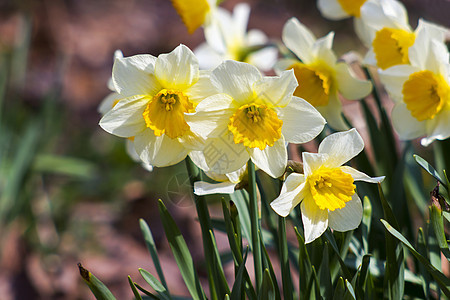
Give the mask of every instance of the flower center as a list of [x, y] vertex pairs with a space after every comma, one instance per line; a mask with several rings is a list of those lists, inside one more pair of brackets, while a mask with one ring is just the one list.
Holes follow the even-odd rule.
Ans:
[[177, 12], [181, 17], [183, 22], [187, 28], [189, 33], [192, 33], [204, 23], [206, 18], [207, 13], [211, 10], [207, 0], [171, 0], [172, 3]]
[[365, 0], [338, 0], [339, 3], [345, 12], [346, 12], [350, 15], [356, 17], [360, 17], [360, 9], [362, 5], [367, 1]]
[[425, 70], [411, 74], [406, 82], [404, 83], [402, 91], [404, 101], [411, 112], [411, 115], [419, 121], [423, 121], [428, 119], [432, 119], [442, 110], [445, 105], [450, 103], [450, 89], [449, 85], [441, 75], [437, 75], [430, 71]]
[[230, 121], [227, 128], [233, 133], [235, 144], [242, 143], [247, 147], [253, 148], [257, 147], [262, 150], [267, 146], [273, 146], [275, 141], [277, 141], [281, 136], [282, 121], [278, 117], [275, 111], [265, 105], [260, 105], [253, 103], [251, 104], [243, 105], [230, 117]]
[[331, 211], [345, 207], [345, 203], [351, 200], [352, 196], [355, 192], [355, 188], [353, 177], [349, 174], [345, 173], [339, 168], [331, 168], [321, 167], [311, 174], [307, 179], [312, 197], [317, 206], [321, 209], [327, 209]]
[[333, 84], [333, 73], [324, 62], [318, 60], [318, 62], [308, 65], [301, 63], [295, 63], [288, 68], [293, 70], [299, 85], [294, 92], [294, 95], [304, 99], [314, 106], [325, 106], [328, 104], [330, 92]]
[[377, 32], [372, 44], [377, 62], [378, 67], [385, 69], [395, 65], [404, 64], [409, 64], [408, 49], [414, 44], [415, 38], [415, 34], [401, 29], [383, 28]]
[[173, 139], [182, 136], [185, 132], [189, 130], [189, 125], [185, 122], [184, 113], [193, 112], [194, 110], [194, 105], [182, 92], [163, 89], [158, 93], [157, 93], [147, 105], [147, 106], [143, 113], [143, 116], [147, 126], [153, 130], [155, 135], [158, 136], [165, 134]]

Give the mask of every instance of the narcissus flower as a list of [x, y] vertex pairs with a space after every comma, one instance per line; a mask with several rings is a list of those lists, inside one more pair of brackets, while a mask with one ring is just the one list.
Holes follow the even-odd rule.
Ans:
[[409, 140], [426, 135], [421, 141], [422, 145], [426, 146], [436, 139], [443, 140], [450, 137], [450, 74], [449, 53], [446, 45], [438, 40], [430, 40], [428, 30], [423, 30], [417, 35], [415, 44], [409, 48], [409, 55], [410, 65], [398, 65], [379, 72], [381, 81], [395, 102], [392, 114], [393, 125], [402, 140]]
[[106, 113], [100, 121], [100, 126], [106, 131], [117, 136], [127, 138], [133, 138], [134, 148], [143, 162], [159, 167], [173, 165], [184, 159], [192, 149], [202, 149], [204, 141], [200, 136], [192, 132], [185, 120], [185, 113], [193, 112], [199, 102], [214, 92], [209, 83], [208, 73], [199, 72], [197, 60], [191, 51], [184, 45], [180, 45], [170, 53], [156, 57], [149, 55], [137, 55], [132, 57], [116, 59], [113, 68], [112, 82], [119, 97], [118, 101], [111, 110]]
[[240, 3], [235, 6], [232, 15], [226, 10], [218, 7], [212, 23], [204, 28], [205, 34], [206, 42], [193, 51], [199, 60], [200, 68], [205, 69], [211, 69], [217, 66], [226, 59], [246, 62], [254, 65], [264, 71], [269, 70], [275, 64], [277, 57], [277, 50], [273, 47], [260, 48], [269, 41], [267, 37], [261, 30], [253, 29], [247, 32], [247, 27], [250, 11], [250, 6], [245, 3]]
[[277, 65], [277, 69], [293, 69], [299, 84], [293, 95], [303, 98], [310, 103], [321, 112], [331, 127], [338, 130], [347, 129], [347, 126], [344, 121], [342, 115], [342, 106], [338, 94], [339, 92], [346, 98], [350, 100], [362, 99], [368, 95], [371, 91], [372, 85], [369, 81], [357, 79], [356, 76], [347, 64], [343, 62], [338, 62], [336, 56], [331, 48], [333, 42], [334, 34], [332, 31], [326, 36], [317, 40], [310, 30], [300, 23], [296, 18], [289, 19], [283, 29], [282, 38], [285, 45], [297, 56], [299, 60], [287, 59], [280, 60]]
[[354, 128], [348, 131], [332, 134], [324, 139], [319, 146], [318, 154], [305, 152], [302, 155], [304, 174], [293, 173], [289, 175], [283, 185], [280, 195], [270, 205], [279, 216], [287, 217], [294, 207], [300, 204], [304, 230], [305, 242], [309, 243], [321, 236], [328, 226], [332, 229], [338, 231], [348, 231], [358, 227], [362, 217], [362, 206], [361, 201], [355, 191], [354, 181], [364, 181], [374, 183], [381, 182], [385, 177], [372, 178], [367, 175], [348, 166], [342, 165], [360, 153], [364, 147], [364, 143], [361, 137]]
[[201, 26], [210, 24], [213, 18], [214, 14], [217, 4], [217, 0], [171, 0], [172, 4], [181, 18], [186, 27], [191, 34]]
[[220, 93], [207, 98], [196, 107], [196, 113], [186, 115], [186, 120], [193, 130], [208, 139], [203, 150], [208, 168], [214, 172], [224, 174], [238, 170], [251, 158], [255, 165], [273, 177], [279, 177], [284, 173], [287, 161], [286, 142], [303, 143], [311, 140], [322, 131], [325, 121], [318, 111], [303, 99], [291, 96], [297, 85], [293, 71], [286, 71], [275, 77], [263, 77], [256, 67], [246, 63], [231, 61], [226, 61], [211, 72], [211, 82]]
[[366, 32], [361, 38], [369, 49], [365, 59], [365, 63], [371, 65], [376, 66], [382, 69], [386, 69], [392, 66], [409, 63], [408, 49], [414, 44], [416, 36], [423, 30], [427, 30], [429, 39], [435, 39], [444, 41], [445, 29], [421, 20], [420, 19], [416, 30], [414, 32], [409, 25], [406, 8], [400, 2], [393, 0], [368, 0], [361, 9], [361, 17], [365, 25]]

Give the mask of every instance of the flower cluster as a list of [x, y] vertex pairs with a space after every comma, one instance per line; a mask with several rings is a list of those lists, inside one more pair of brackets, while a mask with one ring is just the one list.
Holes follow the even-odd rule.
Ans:
[[[232, 193], [239, 182], [247, 179], [246, 163], [251, 160], [256, 167], [275, 178], [285, 176], [288, 157], [287, 143], [299, 144], [311, 141], [321, 133], [326, 123], [331, 130], [348, 130], [332, 134], [323, 139], [316, 153], [302, 153], [304, 174], [292, 173], [286, 177], [280, 196], [271, 203], [273, 210], [281, 216], [287, 215], [300, 203], [306, 243], [311, 242], [320, 236], [328, 226], [337, 231], [346, 231], [358, 227], [362, 216], [362, 206], [353, 181], [381, 182], [383, 177], [372, 178], [344, 164], [363, 150], [364, 144], [356, 129], [350, 129], [343, 115], [341, 99], [360, 100], [369, 95], [373, 87], [369, 80], [359, 78], [347, 63], [339, 59], [332, 49], [334, 36], [333, 31], [318, 40], [307, 27], [295, 18], [289, 19], [282, 30], [282, 42], [294, 55], [277, 60], [277, 49], [260, 30], [246, 31], [250, 10], [247, 4], [238, 4], [232, 14], [216, 5], [216, 1], [173, 1], [173, 3], [191, 33], [203, 25], [206, 41], [193, 52], [184, 45], [177, 46], [172, 52], [158, 56], [142, 55], [127, 57], [116, 55], [110, 85], [113, 92], [101, 106], [102, 118], [99, 125], [107, 132], [126, 139], [132, 154], [136, 156], [147, 166], [163, 167], [175, 164], [188, 157], [210, 177], [220, 183], [196, 182], [194, 191], [199, 195], [210, 193]], [[378, 69], [381, 80], [396, 103], [392, 112], [393, 124], [402, 139], [411, 139], [426, 135], [421, 144], [427, 145], [435, 139], [447, 139], [450, 135], [450, 107], [449, 54], [444, 42], [444, 29], [421, 20], [415, 31], [410, 28], [405, 8], [397, 0], [318, 0], [318, 6], [324, 16], [334, 20], [354, 16], [356, 32], [368, 49], [363, 62]], [[277, 76], [266, 76], [262, 73], [273, 68]]]

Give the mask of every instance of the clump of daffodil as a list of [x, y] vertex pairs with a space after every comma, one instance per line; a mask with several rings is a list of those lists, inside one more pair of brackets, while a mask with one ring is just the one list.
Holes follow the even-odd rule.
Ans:
[[445, 44], [438, 40], [429, 38], [428, 30], [423, 30], [417, 35], [415, 44], [409, 48], [409, 65], [399, 65], [380, 71], [380, 79], [395, 102], [392, 112], [392, 121], [395, 129], [399, 135], [400, 139], [409, 140], [422, 136], [426, 136], [421, 141], [422, 145], [426, 146], [436, 139], [441, 140], [447, 139], [450, 135], [450, 82], [449, 78], [450, 72], [449, 53]]
[[211, 82], [220, 93], [209, 97], [200, 103], [193, 114], [188, 114], [187, 121], [193, 130], [208, 139], [203, 150], [205, 159], [209, 170], [218, 173], [225, 174], [238, 170], [250, 159], [258, 167], [273, 177], [279, 177], [284, 173], [287, 161], [287, 155], [286, 142], [303, 143], [311, 140], [321, 132], [326, 122], [317, 110], [303, 99], [291, 96], [297, 85], [293, 70], [282, 72], [279, 76], [263, 77], [257, 68], [247, 63], [232, 61], [226, 61], [211, 72]]
[[100, 126], [106, 131], [117, 136], [133, 140], [134, 147], [141, 160], [145, 163], [159, 167], [172, 165], [184, 159], [188, 153], [194, 149], [201, 149], [204, 141], [200, 136], [192, 132], [185, 120], [185, 113], [193, 112], [197, 104], [206, 97], [214, 93], [209, 84], [209, 74], [199, 71], [197, 60], [192, 52], [184, 45], [180, 45], [169, 54], [161, 54], [157, 58], [151, 55], [140, 55], [124, 58], [117, 58], [114, 63], [112, 78], [113, 87], [117, 94], [117, 100], [112, 109], [107, 112], [100, 121]]
[[200, 68], [205, 69], [211, 69], [217, 66], [222, 62], [227, 59], [246, 62], [254, 65], [261, 70], [266, 71], [273, 67], [277, 58], [277, 50], [273, 47], [268, 47], [262, 48], [268, 41], [267, 37], [261, 30], [253, 29], [247, 32], [247, 27], [250, 11], [250, 6], [245, 3], [240, 3], [235, 6], [232, 14], [223, 8], [218, 7], [214, 18], [214, 22], [204, 28], [206, 43], [201, 44], [194, 52], [199, 60]]
[[321, 236], [328, 226], [334, 230], [343, 232], [357, 228], [361, 222], [363, 209], [361, 201], [355, 190], [354, 181], [364, 181], [374, 183], [381, 182], [385, 177], [372, 178], [353, 168], [343, 165], [362, 151], [364, 147], [364, 143], [361, 137], [354, 128], [348, 131], [335, 133], [325, 138], [319, 146], [318, 153], [302, 152], [304, 174], [293, 173], [288, 176], [282, 187], [280, 195], [270, 204], [274, 211], [281, 216], [286, 217], [300, 203], [304, 231], [305, 243], [309, 243]]
[[204, 25], [208, 26], [213, 21], [218, 2], [217, 0], [171, 0], [172, 4], [180, 16], [188, 31], [191, 34], [197, 30], [200, 26]]
[[289, 19], [283, 28], [282, 39], [285, 45], [296, 55], [298, 59], [282, 59], [277, 64], [277, 69], [293, 69], [299, 84], [293, 95], [303, 98], [314, 106], [325, 118], [330, 126], [337, 130], [348, 129], [342, 117], [342, 106], [338, 95], [339, 93], [346, 98], [350, 100], [362, 99], [370, 93], [373, 85], [368, 81], [358, 79], [348, 65], [344, 62], [338, 62], [337, 58], [332, 49], [332, 45], [334, 36], [333, 32], [317, 40], [310, 30], [300, 23], [296, 18]]
[[421, 20], [414, 32], [409, 25], [407, 12], [404, 6], [400, 2], [393, 0], [368, 0], [361, 9], [361, 18], [366, 25], [365, 28], [366, 31], [361, 38], [363, 42], [369, 49], [365, 59], [365, 63], [371, 65], [376, 66], [382, 69], [386, 69], [394, 65], [409, 64], [409, 59], [408, 50], [414, 43], [417, 35], [423, 30], [427, 30], [427, 38], [444, 41], [445, 29]]
[[356, 33], [361, 39], [366, 31], [364, 22], [361, 19], [361, 10], [362, 8], [368, 0], [318, 0], [317, 3], [318, 8], [322, 15], [324, 17], [331, 20], [340, 20], [349, 18], [353, 18], [354, 26]]

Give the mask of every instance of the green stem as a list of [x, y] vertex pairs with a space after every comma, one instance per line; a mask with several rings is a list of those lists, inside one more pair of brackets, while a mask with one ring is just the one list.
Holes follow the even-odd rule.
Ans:
[[282, 277], [283, 293], [283, 298], [287, 300], [293, 298], [293, 294], [291, 277], [289, 263], [288, 252], [288, 248], [286, 236], [286, 218], [279, 216], [278, 219], [278, 235], [280, 260]]
[[[197, 213], [202, 232], [203, 246], [207, 268], [209, 286], [210, 290], [210, 299], [218, 299], [216, 289], [214, 271], [213, 267], [214, 263], [213, 251], [210, 239], [211, 237], [209, 231], [212, 227], [211, 226], [211, 222], [206, 202], [205, 197], [193, 194], [194, 196]], [[191, 187], [193, 193], [194, 182], [201, 181], [202, 175], [200, 171], [196, 165], [192, 161], [188, 156], [185, 160]]]
[[263, 270], [262, 267], [262, 261], [260, 239], [259, 235], [260, 231], [260, 217], [258, 207], [257, 191], [256, 178], [255, 166], [250, 159], [248, 162], [249, 186], [249, 209], [251, 228], [251, 236], [253, 247], [254, 267], [255, 271], [256, 289], [259, 292], [262, 281]]

